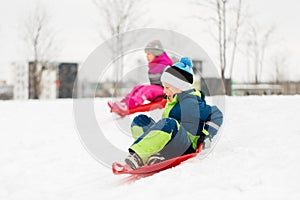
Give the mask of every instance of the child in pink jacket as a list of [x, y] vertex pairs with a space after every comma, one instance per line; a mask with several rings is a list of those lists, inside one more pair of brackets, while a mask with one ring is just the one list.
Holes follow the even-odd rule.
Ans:
[[143, 104], [145, 100], [152, 102], [159, 101], [163, 99], [164, 95], [162, 84], [160, 78], [165, 68], [172, 65], [172, 61], [165, 52], [161, 43], [159, 40], [154, 40], [148, 44], [145, 48], [146, 57], [148, 61], [148, 74], [150, 82], [150, 85], [139, 85], [134, 87], [129, 94], [126, 95], [120, 102], [116, 102], [112, 103], [112, 108], [116, 108], [124, 111], [130, 109], [137, 107]]

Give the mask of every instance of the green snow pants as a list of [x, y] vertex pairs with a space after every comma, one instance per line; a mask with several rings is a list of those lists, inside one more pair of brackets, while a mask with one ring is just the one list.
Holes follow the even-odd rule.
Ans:
[[195, 152], [195, 148], [192, 148], [192, 143], [189, 137], [187, 132], [178, 122], [178, 121], [172, 118], [164, 118], [156, 122], [151, 118], [142, 114], [135, 117], [131, 125], [131, 129], [132, 135], [135, 140], [133, 144], [130, 146], [129, 151], [137, 153], [145, 163], [150, 156], [156, 153], [160, 153], [167, 159], [179, 156], [185, 154]]

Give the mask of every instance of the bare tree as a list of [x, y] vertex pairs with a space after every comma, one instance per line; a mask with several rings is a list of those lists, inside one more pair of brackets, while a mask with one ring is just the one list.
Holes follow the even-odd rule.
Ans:
[[238, 0], [238, 5], [235, 12], [236, 18], [233, 34], [232, 44], [233, 42], [233, 44], [231, 56], [230, 68], [230, 72], [229, 76], [231, 79], [232, 75], [235, 61], [236, 52], [238, 45], [238, 40], [240, 32], [241, 25], [242, 21], [242, 4], [242, 0]]
[[270, 46], [271, 42], [270, 38], [273, 34], [275, 30], [275, 26], [273, 25], [269, 27], [264, 27], [264, 30], [261, 30], [258, 25], [251, 25], [250, 23], [250, 27], [248, 43], [250, 43], [252, 47], [251, 50], [253, 56], [255, 71], [254, 69], [255, 83], [257, 84], [261, 81], [262, 77], [262, 73], [265, 60], [265, 56], [267, 48]]
[[269, 47], [271, 43], [272, 45], [272, 41], [270, 39], [275, 30], [275, 26], [272, 26], [268, 28], [267, 29], [265, 33], [263, 33], [262, 38], [260, 50], [261, 50], [260, 52], [259, 67], [260, 72], [259, 73], [260, 77], [260, 81], [262, 78], [262, 74], [265, 58], [265, 54], [268, 46]]
[[121, 34], [136, 28], [136, 24], [142, 16], [141, 5], [141, 1], [131, 0], [94, 0], [94, 3], [98, 9], [100, 17], [101, 15], [100, 21], [101, 25], [100, 26], [99, 32], [101, 39], [105, 40], [114, 36], [116, 36], [116, 42], [114, 46], [110, 47], [113, 54], [114, 55], [119, 58], [118, 61], [115, 73], [116, 77], [116, 83], [120, 81], [123, 74], [124, 63], [123, 59], [124, 51], [123, 53], [124, 46], [124, 42]]
[[273, 66], [275, 69], [275, 83], [277, 83], [277, 84], [284, 79], [283, 69], [287, 67], [287, 55], [281, 52], [274, 54], [271, 58], [271, 62]]
[[[241, 17], [243, 10], [243, 1], [239, 0], [235, 9], [230, 8], [228, 5], [229, 1], [227, 0], [205, 0], [207, 1], [195, 2], [195, 4], [203, 8], [207, 8], [216, 14], [208, 19], [210, 20], [205, 19], [206, 22], [211, 23], [217, 28], [218, 36], [216, 37], [214, 32], [212, 35], [216, 40], [218, 44], [219, 50], [219, 62], [221, 74], [221, 77], [225, 86], [226, 94], [230, 95], [230, 81], [229, 83], [225, 81], [225, 74], [227, 70], [227, 64], [228, 60], [230, 60], [230, 65], [228, 65], [230, 67], [229, 76], [229, 81], [231, 78], [235, 60], [236, 52], [238, 45], [238, 39], [242, 22]], [[235, 24], [231, 25], [227, 22], [227, 16], [229, 12], [234, 15]], [[227, 54], [229, 47], [233, 48], [231, 54]], [[233, 33], [233, 37], [230, 37], [228, 33]], [[202, 16], [200, 19], [203, 20]], [[231, 58], [228, 57], [231, 56]]]
[[58, 49], [55, 43], [55, 32], [51, 29], [50, 22], [50, 17], [43, 6], [41, 4], [37, 3], [32, 11], [22, 22], [21, 27], [22, 38], [25, 42], [26, 46], [26, 50], [29, 51], [30, 57], [32, 61], [29, 71], [30, 83], [30, 87], [29, 98], [38, 99], [41, 93], [41, 80], [43, 72], [46, 68], [50, 60], [55, 54]]
[[248, 82], [251, 82], [251, 69], [252, 63], [254, 56], [252, 55], [253, 53], [253, 44], [251, 40], [247, 40], [246, 43], [246, 50], [244, 54], [245, 58], [246, 56], [247, 66]]

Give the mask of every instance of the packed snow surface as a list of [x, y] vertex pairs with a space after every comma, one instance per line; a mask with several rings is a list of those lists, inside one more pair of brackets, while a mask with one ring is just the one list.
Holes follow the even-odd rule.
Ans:
[[[10, 200], [46, 200], [113, 199], [129, 200], [152, 199], [177, 199], [238, 200], [277, 199], [300, 200], [300, 96], [250, 96], [248, 97], [226, 97], [224, 126], [214, 147], [204, 157], [200, 155], [176, 167], [145, 178], [134, 181], [127, 181], [131, 178], [127, 175], [114, 175], [108, 165], [98, 162], [83, 144], [77, 130], [73, 109], [73, 100], [69, 99], [61, 100], [33, 101], [0, 101], [0, 199]], [[107, 99], [95, 99], [95, 115], [100, 127], [104, 127], [106, 138], [125, 152], [132, 139], [117, 126], [121, 124], [129, 130], [130, 120], [120, 119], [113, 114], [109, 113], [106, 103]]]

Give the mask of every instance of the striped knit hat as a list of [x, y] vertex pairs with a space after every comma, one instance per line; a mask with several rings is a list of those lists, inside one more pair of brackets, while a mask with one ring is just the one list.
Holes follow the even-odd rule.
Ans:
[[164, 82], [169, 84], [181, 90], [181, 91], [185, 91], [191, 89], [192, 89], [193, 77], [193, 73], [192, 69], [193, 65], [191, 59], [187, 57], [182, 57], [178, 62], [172, 65], [172, 67], [168, 67], [163, 73], [161, 77], [161, 82]]

